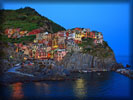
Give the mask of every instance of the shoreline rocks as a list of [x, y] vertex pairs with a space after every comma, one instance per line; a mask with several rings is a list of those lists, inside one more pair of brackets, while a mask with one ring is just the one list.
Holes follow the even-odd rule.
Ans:
[[127, 68], [121, 68], [123, 69], [118, 69], [114, 72], [116, 72], [123, 75], [128, 77], [132, 79], [133, 79], [133, 70], [125, 69]]
[[[96, 71], [86, 72], [82, 71], [84, 72], [74, 71], [72, 72], [68, 75], [64, 76], [58, 75], [50, 75], [36, 76], [32, 77], [23, 75], [21, 75], [14, 73], [10, 73], [12, 72], [7, 73], [0, 77], [1, 81], [0, 79], [0, 84], [5, 85], [11, 84], [19, 82], [25, 83], [30, 82], [34, 82], [49, 81], [65, 81], [69, 80], [74, 81], [78, 78], [80, 77], [72, 76], [71, 75], [75, 73], [79, 73], [84, 74], [94, 72], [98, 73], [101, 72], [105, 72], [103, 71]], [[123, 75], [128, 77], [132, 79], [133, 79], [133, 70], [123, 69], [118, 69], [115, 71], [113, 71]], [[110, 72], [109, 70], [108, 72]]]
[[113, 71], [117, 71], [115, 70], [125, 68], [122, 64], [118, 63], [115, 63], [115, 64], [111, 66], [111, 70]]
[[128, 77], [132, 79], [133, 79], [133, 70], [129, 69], [126, 69], [130, 66], [131, 67], [129, 64], [127, 68], [127, 64], [125, 68], [122, 64], [118, 63], [115, 64], [111, 67], [111, 71], [113, 71]]
[[38, 76], [32, 77], [21, 75], [14, 73], [7, 73], [2, 76], [1, 77], [0, 84], [6, 85], [15, 83], [20, 82], [24, 83], [29, 82], [33, 82], [48, 81], [62, 81], [71, 80], [75, 80], [76, 78], [76, 76], [72, 77], [70, 75], [64, 76], [54, 75], [56, 76], [51, 75], [50, 77], [49, 75], [43, 76]]

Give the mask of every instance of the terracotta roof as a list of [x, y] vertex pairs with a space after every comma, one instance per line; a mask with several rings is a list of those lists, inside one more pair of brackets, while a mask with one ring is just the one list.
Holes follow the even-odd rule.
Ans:
[[34, 30], [33, 30], [27, 34], [31, 35], [34, 35], [40, 33], [40, 29], [36, 29]]

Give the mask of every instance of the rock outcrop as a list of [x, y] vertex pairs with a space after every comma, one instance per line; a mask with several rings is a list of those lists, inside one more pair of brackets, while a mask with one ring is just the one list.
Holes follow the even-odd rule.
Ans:
[[81, 53], [77, 52], [77, 53], [70, 54], [70, 53], [66, 55], [64, 59], [60, 62], [59, 61], [59, 65], [61, 65], [65, 67], [67, 69], [71, 71], [75, 71], [78, 70], [83, 69], [87, 70], [85, 69], [99, 71], [107, 70], [111, 70], [111, 66], [115, 64], [116, 62], [115, 58], [113, 57], [115, 56], [111, 56], [106, 58], [101, 58], [94, 56], [91, 55], [86, 53], [84, 54], [85, 53]]

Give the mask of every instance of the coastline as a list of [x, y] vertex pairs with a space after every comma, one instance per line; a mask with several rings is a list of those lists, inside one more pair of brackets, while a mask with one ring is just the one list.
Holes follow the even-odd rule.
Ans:
[[115, 71], [115, 72], [125, 76], [131, 79], [133, 79], [133, 70], [129, 70], [129, 72], [126, 72], [127, 69], [122, 69], [126, 71], [125, 72], [121, 71], [117, 72], [119, 71]]
[[97, 73], [97, 75], [99, 75], [103, 72], [115, 72], [125, 76], [131, 79], [133, 79], [133, 75], [130, 75], [130, 73], [125, 73], [127, 74], [119, 72], [111, 70], [109, 71], [98, 71], [84, 72], [74, 71], [76, 72], [71, 72], [69, 75], [61, 76], [56, 75], [54, 76], [47, 75], [43, 76], [36, 76], [32, 77], [24, 75], [16, 74], [17, 73], [12, 73], [10, 72], [5, 74], [5, 76], [4, 74], [0, 83], [2, 85], [6, 85], [4, 86], [19, 82], [24, 83], [30, 82], [34, 82], [49, 81], [74, 81], [79, 78], [81, 77], [75, 76], [74, 77], [74, 73], [81, 74], [93, 73]]
[[[62, 81], [69, 80], [73, 80], [73, 81], [77, 79], [75, 78], [79, 78], [79, 77], [67, 75], [68, 76], [47, 76], [49, 75], [45, 76], [36, 76], [32, 77], [21, 75], [14, 73], [9, 73], [5, 75], [4, 74], [2, 78], [3, 78], [0, 83], [0, 84], [5, 85], [11, 84], [19, 82], [25, 83], [28, 82], [33, 82], [48, 81]], [[9, 76], [11, 77], [8, 77]]]

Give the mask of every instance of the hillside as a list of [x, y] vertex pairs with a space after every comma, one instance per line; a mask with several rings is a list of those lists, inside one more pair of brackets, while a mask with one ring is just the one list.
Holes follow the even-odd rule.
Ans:
[[47, 31], [53, 33], [63, 30], [65, 30], [65, 28], [55, 23], [51, 20], [41, 15], [37, 12], [36, 13], [35, 9], [28, 7], [24, 7], [26, 8], [21, 8], [17, 10], [0, 10], [0, 15], [3, 15], [1, 16], [0, 17], [1, 21], [1, 25], [0, 28], [3, 33], [5, 29], [10, 28], [21, 28], [21, 30], [33, 31], [31, 30], [36, 29], [41, 28], [45, 30], [43, 31]]
[[[45, 17], [39, 14], [33, 9], [29, 7], [25, 7], [27, 8], [23, 8], [16, 10], [1, 10], [0, 12], [2, 15], [0, 17], [2, 20], [0, 29], [1, 31], [0, 36], [1, 52], [0, 52], [2, 60], [1, 68], [3, 68], [3, 72], [7, 71], [10, 67], [12, 67], [17, 64], [20, 63], [26, 64], [27, 61], [30, 60], [33, 62], [32, 59], [39, 61], [46, 59], [53, 61], [58, 65], [62, 66], [66, 69], [71, 71], [75, 71], [81, 69], [89, 69], [97, 71], [108, 70], [110, 70], [112, 65], [116, 63], [115, 56], [113, 50], [109, 47], [108, 43], [104, 41], [102, 32], [92, 31], [89, 30], [91, 29], [79, 28], [75, 28], [68, 30], [57, 24]], [[43, 62], [42, 66], [46, 65]], [[23, 32], [23, 31], [27, 31], [28, 32]], [[51, 62], [48, 63], [51, 64]], [[18, 28], [19, 30], [16, 29]]]

